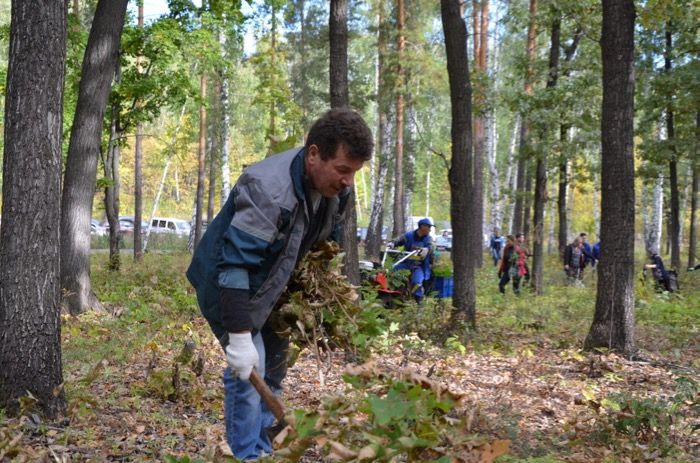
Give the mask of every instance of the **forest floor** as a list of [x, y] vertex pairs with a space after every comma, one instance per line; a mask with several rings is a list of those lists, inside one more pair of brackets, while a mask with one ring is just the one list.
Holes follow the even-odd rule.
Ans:
[[[698, 404], [700, 385], [700, 272], [682, 272], [680, 294], [658, 294], [640, 278], [636, 286], [636, 340], [640, 356], [630, 360], [608, 352], [583, 352], [581, 348], [592, 318], [595, 301], [595, 276], [587, 275], [585, 288], [568, 287], [555, 269], [545, 275], [546, 295], [537, 297], [526, 291], [520, 296], [498, 294], [494, 268], [485, 266], [478, 278], [477, 332], [454, 326], [444, 301], [429, 300], [422, 306], [409, 305], [391, 313], [391, 329], [372, 341], [372, 364], [364, 367], [376, 381], [366, 389], [360, 389], [359, 397], [370, 397], [385, 386], [386, 378], [418, 374], [461, 398], [446, 415], [452, 420], [431, 423], [433, 430], [452, 422], [471, 442], [467, 448], [482, 449], [490, 443], [503, 454], [497, 462], [700, 462], [700, 411]], [[0, 417], [0, 461], [78, 462], [83, 461], [233, 461], [224, 440], [221, 375], [225, 360], [205, 321], [198, 314], [193, 292], [183, 277], [188, 255], [151, 255], [138, 267], [125, 258], [120, 273], [106, 272], [106, 256], [97, 255], [93, 264], [93, 286], [106, 311], [63, 318], [62, 330], [65, 391], [68, 407], [66, 417], [56, 422], [44, 421], [28, 404], [21, 418]], [[319, 374], [315, 354], [306, 350], [289, 370], [283, 399], [288, 410], [302, 410], [296, 417], [329, 409], [334, 397], [347, 405], [359, 396], [342, 376], [347, 367], [344, 355], [334, 353], [331, 364]], [[460, 457], [441, 449], [421, 452], [410, 450], [393, 460], [368, 457], [364, 461], [492, 461], [496, 453], [462, 453]], [[323, 451], [324, 440], [319, 439], [298, 458], [306, 462], [342, 459], [343, 451]], [[326, 427], [358, 424], [351, 413]], [[396, 424], [423, 422], [433, 419], [430, 413]], [[368, 417], [367, 408], [359, 407], [353, 413]], [[190, 340], [195, 351], [182, 348]], [[345, 460], [360, 461], [350, 453]], [[349, 440], [342, 449], [352, 451]], [[284, 461], [274, 455], [269, 461]]]

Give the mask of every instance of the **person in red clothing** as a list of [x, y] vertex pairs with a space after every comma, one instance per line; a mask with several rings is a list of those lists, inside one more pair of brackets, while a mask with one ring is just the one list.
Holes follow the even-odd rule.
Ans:
[[499, 291], [505, 295], [505, 288], [510, 280], [513, 282], [513, 290], [515, 294], [519, 294], [521, 278], [524, 269], [522, 263], [522, 249], [517, 245], [516, 238], [512, 235], [506, 236], [506, 244], [502, 251], [501, 256], [498, 275], [500, 279], [499, 284]]

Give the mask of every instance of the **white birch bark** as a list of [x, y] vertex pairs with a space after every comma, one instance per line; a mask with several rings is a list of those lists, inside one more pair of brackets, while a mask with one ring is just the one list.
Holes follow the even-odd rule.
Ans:
[[[229, 81], [228, 76], [222, 74], [222, 80], [220, 88], [221, 118], [221, 166], [222, 172], [221, 203], [223, 207], [228, 198], [230, 191], [230, 167], [229, 163], [230, 153], [230, 135], [229, 96]], [[224, 59], [226, 59], [226, 50], [225, 52], [226, 39], [225, 34], [221, 30], [219, 38], [221, 53]]]
[[514, 122], [506, 163], [505, 162], [506, 168], [505, 184], [509, 193], [504, 196], [504, 210], [511, 211], [510, 226], [511, 233], [515, 231], [512, 225], [513, 221], [512, 213], [514, 205], [515, 193], [517, 182], [517, 171], [515, 158], [517, 146], [518, 136], [520, 131], [521, 119], [518, 113]]
[[[653, 185], [651, 205], [651, 209], [645, 225], [645, 248], [648, 253], [659, 253], [663, 223], [663, 176], [659, 174]], [[648, 191], [647, 193], [647, 202], [648, 200]]]

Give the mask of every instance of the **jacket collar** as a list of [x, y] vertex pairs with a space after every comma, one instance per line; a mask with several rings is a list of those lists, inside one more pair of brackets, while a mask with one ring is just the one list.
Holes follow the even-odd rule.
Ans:
[[300, 148], [292, 162], [290, 168], [290, 172], [296, 196], [300, 202], [305, 202], [304, 183], [304, 165], [305, 147]]

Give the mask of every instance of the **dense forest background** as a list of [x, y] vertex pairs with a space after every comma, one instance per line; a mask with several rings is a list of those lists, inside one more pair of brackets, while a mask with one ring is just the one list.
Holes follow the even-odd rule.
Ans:
[[[113, 83], [110, 105], [115, 109], [106, 111], [102, 150], [107, 151], [110, 119], [117, 109], [120, 120], [120, 214], [134, 214], [134, 151], [137, 122], [143, 123], [143, 208], [148, 213], [152, 209], [166, 162], [171, 158], [157, 215], [191, 218], [196, 195], [200, 104], [206, 107], [206, 155], [217, 167], [206, 181], [220, 189], [223, 175], [234, 182], [243, 167], [281, 149], [302, 143], [305, 128], [328, 106], [328, 2], [307, 0], [302, 2], [264, 1], [243, 8], [235, 2], [211, 2], [202, 9], [187, 1], [172, 1], [170, 14], [147, 18], [143, 28], [138, 26], [137, 8], [131, 4], [122, 38], [119, 79]], [[467, 3], [470, 48], [486, 57], [471, 62], [475, 114], [483, 117], [484, 233], [496, 225], [504, 231], [513, 231], [513, 208], [520, 197], [530, 209], [534, 193], [534, 162], [545, 153], [550, 157], [545, 225], [548, 252], [555, 249], [560, 218], [556, 209], [560, 186], [564, 180], [568, 239], [583, 230], [596, 242], [600, 218], [600, 110], [601, 106], [600, 5], [596, 2], [541, 2], [536, 7], [533, 55], [526, 54], [529, 2]], [[427, 1], [405, 3], [404, 48], [398, 51], [396, 9], [388, 2], [349, 2], [349, 65], [350, 105], [362, 113], [372, 127], [379, 129], [378, 94], [386, 98], [386, 149], [358, 177], [358, 225], [368, 225], [380, 162], [386, 158], [383, 221], [392, 228], [396, 133], [396, 99], [399, 94], [405, 99], [403, 171], [405, 216], [429, 215], [446, 228], [450, 219], [447, 171], [450, 149], [449, 120], [449, 94], [438, 2]], [[695, 8], [691, 2], [652, 1], [640, 3], [636, 33], [636, 172], [638, 244], [644, 235], [657, 234], [667, 241], [672, 198], [677, 195], [680, 242], [687, 246], [697, 121], [698, 77]], [[83, 56], [96, 1], [71, 3], [65, 88], [64, 151], [68, 149]], [[548, 61], [552, 24], [557, 19], [562, 55], [557, 88], [547, 89]], [[99, 177], [92, 216], [105, 219], [102, 184]], [[2, 2], [0, 19], [5, 25], [3, 39], [7, 51], [10, 2]], [[521, 114], [528, 116], [527, 144], [520, 139]], [[244, 51], [243, 43], [246, 30], [253, 32], [256, 45]], [[224, 194], [215, 194], [209, 207], [216, 211]], [[225, 142], [228, 153], [226, 171], [220, 167]], [[672, 110], [674, 131], [669, 135], [666, 119]], [[202, 79], [206, 82], [205, 97], [199, 92]], [[531, 229], [530, 218], [517, 228]], [[396, 82], [399, 64], [403, 82]], [[674, 160], [674, 178], [668, 170]], [[527, 72], [530, 85], [523, 85]]]

